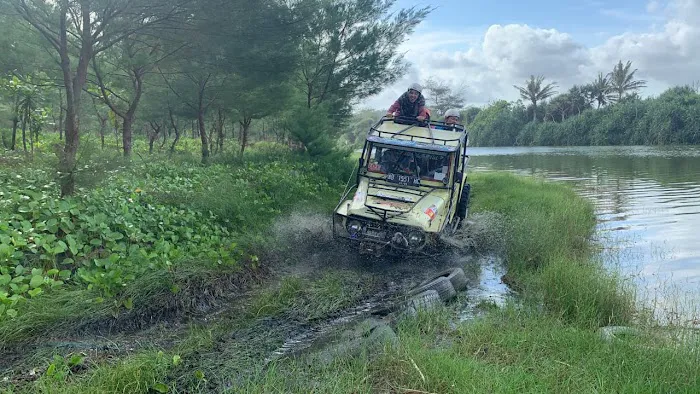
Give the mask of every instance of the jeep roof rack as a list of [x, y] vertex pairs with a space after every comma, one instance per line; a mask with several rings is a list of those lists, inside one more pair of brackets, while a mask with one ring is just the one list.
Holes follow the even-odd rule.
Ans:
[[[382, 117], [376, 124], [371, 127], [367, 135], [367, 140], [371, 142], [377, 142], [390, 145], [395, 145], [444, 151], [449, 152], [457, 150], [467, 143], [468, 133], [462, 125], [454, 125], [452, 130], [444, 130], [434, 129], [429, 126], [447, 126], [444, 122], [438, 121], [418, 122], [414, 119], [410, 118], [397, 118], [395, 122], [393, 118]], [[391, 127], [381, 127], [390, 122]]]

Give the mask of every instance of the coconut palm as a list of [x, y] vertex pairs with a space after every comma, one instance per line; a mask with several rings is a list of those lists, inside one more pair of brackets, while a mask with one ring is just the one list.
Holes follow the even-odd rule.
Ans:
[[628, 92], [637, 90], [646, 86], [646, 80], [635, 80], [634, 75], [637, 69], [630, 71], [631, 67], [631, 61], [628, 60], [624, 67], [621, 60], [614, 68], [612, 72], [608, 74], [611, 90], [615, 94], [611, 97], [615, 101], [619, 101]]
[[615, 99], [612, 96], [612, 90], [611, 86], [610, 81], [607, 76], [603, 76], [603, 74], [599, 72], [597, 79], [593, 83], [589, 85], [590, 89], [591, 96], [593, 100], [597, 102], [597, 108], [608, 104], [611, 99]]
[[529, 80], [525, 80], [525, 85], [521, 87], [513, 85], [519, 91], [522, 98], [531, 102], [533, 107], [533, 121], [537, 122], [537, 103], [547, 99], [557, 93], [554, 89], [557, 84], [553, 82], [543, 86], [544, 76], [537, 76], [531, 75]]

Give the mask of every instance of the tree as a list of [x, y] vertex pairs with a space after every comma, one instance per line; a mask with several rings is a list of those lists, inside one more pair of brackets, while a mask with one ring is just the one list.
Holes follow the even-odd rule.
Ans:
[[520, 118], [518, 113], [520, 109], [514, 105], [504, 100], [499, 100], [479, 112], [470, 126], [470, 144], [477, 146], [513, 146], [520, 131], [523, 127], [524, 120]]
[[449, 84], [435, 77], [429, 77], [423, 84], [425, 90], [429, 91], [429, 93], [426, 97], [430, 107], [436, 111], [436, 114], [442, 116], [449, 108], [462, 108], [465, 102], [464, 93], [464, 88], [461, 86], [454, 90], [449, 86]]
[[481, 110], [481, 108], [472, 106], [471, 106], [460, 112], [462, 113], [461, 114], [462, 118], [462, 123], [465, 125], [470, 125], [474, 120]]
[[[142, 28], [158, 24], [180, 13], [180, 3], [163, 0], [140, 0], [120, 1], [98, 0], [14, 0], [12, 4], [16, 12], [39, 32], [58, 55], [66, 93], [65, 132], [65, 143], [60, 157], [59, 170], [61, 174], [61, 196], [73, 194], [75, 186], [75, 176], [76, 158], [80, 137], [79, 117], [81, 110], [81, 96], [86, 84], [89, 64], [93, 57], [105, 51]], [[135, 25], [133, 21], [142, 21]], [[77, 64], [72, 63], [77, 57]]]
[[544, 76], [537, 76], [531, 75], [529, 80], [525, 80], [525, 85], [521, 87], [513, 85], [520, 93], [521, 98], [529, 101], [532, 103], [533, 111], [533, 122], [537, 122], [537, 103], [542, 101], [558, 93], [554, 90], [557, 83], [553, 82], [543, 86]]
[[240, 79], [233, 85], [237, 87], [231, 90], [237, 92], [237, 96], [232, 101], [232, 107], [234, 108], [240, 128], [240, 153], [243, 154], [248, 141], [248, 136], [250, 127], [253, 120], [260, 119], [281, 111], [289, 101], [291, 95], [290, 87], [273, 80], [252, 87], [249, 82]]
[[296, 49], [298, 42], [295, 31], [296, 27], [289, 8], [275, 0], [235, 1], [219, 0], [201, 0], [193, 3], [186, 25], [187, 35], [177, 34], [167, 37], [165, 45], [169, 47], [182, 47], [178, 55], [159, 66], [162, 80], [188, 110], [186, 115], [197, 120], [198, 130], [202, 146], [202, 161], [207, 162], [211, 152], [210, 136], [206, 129], [205, 115], [212, 109], [238, 108], [245, 99], [245, 92], [231, 90], [231, 84], [244, 76], [249, 85], [263, 85], [270, 81], [281, 81], [296, 65]]
[[303, 93], [307, 109], [319, 104], [326, 103], [336, 123], [349, 116], [352, 103], [381, 91], [383, 87], [394, 82], [404, 73], [406, 65], [397, 48], [426, 16], [431, 10], [427, 8], [409, 8], [393, 12], [394, 0], [301, 0], [295, 9], [304, 26], [303, 38], [300, 49], [301, 55], [298, 66], [297, 86]]
[[614, 67], [613, 71], [608, 74], [611, 90], [615, 94], [612, 98], [616, 101], [620, 101], [623, 97], [623, 96], [629, 92], [633, 92], [641, 88], [646, 87], [646, 80], [634, 80], [634, 74], [636, 73], [637, 69], [630, 71], [631, 67], [631, 61], [628, 60], [626, 64], [623, 66], [621, 59], [618, 64]]
[[[164, 54], [160, 51], [161, 45], [159, 40], [144, 36], [126, 38], [114, 47], [112, 51], [106, 51], [100, 56], [96, 56], [92, 63], [97, 85], [101, 95], [101, 99], [122, 121], [122, 145], [124, 157], [130, 156], [132, 145], [132, 130], [136, 112], [144, 90], [144, 79], [147, 73], [164, 58], [173, 55], [179, 48], [174, 48], [172, 53]], [[112, 70], [107, 76], [119, 89], [113, 88], [104, 75], [103, 64], [108, 64]]]
[[590, 85], [591, 93], [592, 98], [597, 102], [597, 108], [607, 105], [611, 98], [611, 88], [610, 81], [607, 76], [603, 76], [603, 74], [599, 72], [597, 79]]

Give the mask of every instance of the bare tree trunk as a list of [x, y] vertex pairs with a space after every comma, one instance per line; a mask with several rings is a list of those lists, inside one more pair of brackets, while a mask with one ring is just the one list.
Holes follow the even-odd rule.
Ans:
[[159, 147], [159, 150], [162, 151], [162, 150], [165, 145], [167, 141], [167, 137], [170, 132], [166, 125], [165, 127], [165, 131], [163, 133], [163, 138], [161, 143]]
[[240, 130], [241, 146], [240, 154], [243, 155], [245, 148], [247, 144], [249, 127], [252, 121], [252, 118], [246, 117], [245, 117], [240, 121], [239, 121], [241, 128]]
[[215, 134], [214, 133], [216, 130], [217, 125], [214, 122], [212, 133], [211, 132], [208, 139], [209, 141], [209, 150], [210, 154], [214, 154], [216, 153], [215, 148], [215, 143], [214, 145], [215, 137], [214, 139]]
[[75, 175], [76, 157], [79, 145], [79, 122], [80, 98], [82, 89], [85, 85], [87, 77], [87, 69], [92, 55], [91, 14], [89, 7], [90, 2], [81, 2], [82, 28], [82, 45], [74, 78], [71, 69], [67, 36], [67, 15], [69, 4], [66, 0], [60, 1], [59, 53], [66, 91], [65, 143], [58, 169], [61, 174], [61, 196], [73, 195], [75, 187]]
[[225, 121], [225, 117], [222, 112], [220, 108], [218, 111], [218, 130], [217, 128], [218, 136], [217, 140], [218, 144], [218, 151], [219, 153], [223, 152], [224, 141], [225, 135], [224, 131]]
[[101, 150], [104, 150], [105, 146], [105, 132], [107, 119], [100, 118], [100, 134], [101, 146]]
[[152, 132], [148, 132], [149, 142], [149, 154], [153, 154], [153, 148], [155, 141], [158, 137], [162, 129], [162, 125], [153, 122], [149, 122], [150, 128], [151, 126]]
[[201, 150], [202, 156], [202, 162], [205, 163], [208, 161], [209, 155], [209, 144], [205, 128], [203, 108], [200, 108], [198, 115], [198, 123], [201, 142], [202, 146]]
[[201, 146], [202, 158], [202, 163], [207, 163], [210, 155], [208, 137], [205, 128], [205, 121], [204, 117], [205, 115], [206, 107], [204, 103], [204, 95], [210, 75], [205, 80], [201, 81], [199, 85], [198, 100], [198, 120], [197, 118], [202, 148]]
[[143, 86], [142, 81], [142, 77], [146, 70], [142, 67], [133, 67], [130, 71], [134, 96], [129, 105], [126, 111], [120, 110], [114, 103], [106, 91], [100, 71], [96, 64], [93, 64], [96, 78], [101, 91], [103, 100], [109, 107], [115, 115], [121, 117], [123, 122], [122, 127], [122, 141], [123, 153], [125, 157], [130, 157], [132, 150], [133, 128], [133, 124], [135, 117], [135, 113], [142, 95]]
[[30, 130], [29, 134], [30, 140], [30, 151], [33, 157], [34, 152], [35, 134], [36, 136], [36, 141], [38, 141], [38, 132], [33, 128], [31, 123], [31, 119], [29, 119], [30, 125]]
[[22, 129], [22, 135], [23, 149], [25, 153], [27, 152], [26, 135], [26, 128], [28, 121], [28, 112], [25, 108], [24, 114], [23, 112]]
[[175, 138], [172, 143], [170, 147], [170, 153], [172, 153], [175, 151], [175, 147], [180, 138], [180, 132], [174, 119], [173, 112], [172, 114], [172, 110], [170, 107], [168, 108], [170, 121], [172, 127], [175, 132]]
[[18, 113], [14, 115], [12, 122], [13, 122], [11, 140], [11, 144], [10, 149], [14, 151], [16, 148], [16, 137], [19, 121]]
[[536, 102], [533, 102], [533, 122], [536, 122], [537, 120], [537, 107]]
[[59, 140], [63, 140], [63, 130], [64, 122], [63, 117], [64, 113], [63, 98], [63, 89], [59, 89]]

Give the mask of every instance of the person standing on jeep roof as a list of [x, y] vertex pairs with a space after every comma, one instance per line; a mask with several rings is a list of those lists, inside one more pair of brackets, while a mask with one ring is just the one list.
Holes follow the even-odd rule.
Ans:
[[425, 105], [425, 99], [422, 93], [422, 86], [417, 83], [415, 83], [410, 86], [408, 90], [399, 97], [391, 106], [387, 112], [387, 117], [401, 116], [410, 117], [416, 117], [418, 121], [424, 121], [430, 117], [430, 113], [428, 109]]

